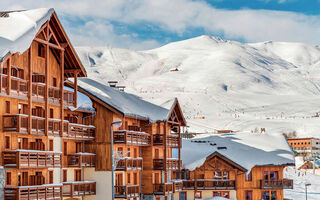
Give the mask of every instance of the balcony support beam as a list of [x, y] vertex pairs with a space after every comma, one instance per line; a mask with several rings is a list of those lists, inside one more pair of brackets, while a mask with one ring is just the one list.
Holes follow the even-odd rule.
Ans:
[[28, 133], [31, 134], [32, 132], [32, 73], [33, 75], [32, 66], [32, 53], [33, 47], [32, 49], [33, 43], [31, 43], [28, 54], [28, 81], [29, 79], [28, 86], [28, 117], [29, 115], [28, 122]]

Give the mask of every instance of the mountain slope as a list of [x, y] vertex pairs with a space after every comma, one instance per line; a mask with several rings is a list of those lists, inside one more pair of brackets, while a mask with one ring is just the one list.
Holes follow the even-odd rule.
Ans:
[[253, 131], [264, 127], [268, 132], [277, 133], [296, 131], [301, 135], [315, 135], [319, 133], [317, 125], [319, 118], [312, 118], [320, 109], [320, 82], [318, 78], [320, 73], [320, 51], [319, 47], [298, 43], [268, 42], [248, 44], [224, 40], [208, 36], [201, 36], [188, 40], [171, 43], [159, 48], [147, 51], [138, 52], [124, 49], [116, 49], [109, 47], [78, 47], [77, 51], [90, 76], [106, 84], [110, 80], [118, 80], [121, 85], [127, 86], [126, 91], [139, 95], [146, 99], [158, 104], [177, 96], [181, 103], [190, 127], [188, 131], [206, 131], [211, 132], [217, 129], [228, 129], [246, 131]]

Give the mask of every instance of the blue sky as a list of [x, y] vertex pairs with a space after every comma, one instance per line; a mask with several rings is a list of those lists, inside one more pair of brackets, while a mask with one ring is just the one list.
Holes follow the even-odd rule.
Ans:
[[320, 44], [320, 0], [196, 0], [57, 0], [53, 1], [49, 0], [12, 0], [0, 2], [0, 10], [25, 9], [31, 9], [39, 7], [54, 7], [72, 41], [77, 46], [108, 46], [141, 50], [155, 48], [167, 43], [186, 39], [205, 34], [243, 42], [258, 42], [271, 40], [276, 41], [303, 42], [311, 44]]

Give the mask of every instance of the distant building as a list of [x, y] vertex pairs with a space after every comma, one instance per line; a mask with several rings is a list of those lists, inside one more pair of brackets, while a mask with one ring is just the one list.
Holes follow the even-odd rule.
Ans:
[[320, 139], [316, 138], [291, 138], [287, 139], [289, 144], [296, 154], [296, 156], [299, 156], [310, 157], [314, 154], [319, 154], [320, 152]]
[[204, 199], [215, 197], [223, 197], [228, 199], [247, 200], [253, 200], [262, 199], [267, 200], [284, 199], [283, 189], [293, 189], [293, 180], [283, 178], [283, 173], [285, 166], [295, 166], [294, 153], [283, 136], [271, 136], [266, 134], [262, 135], [258, 134], [239, 133], [237, 134], [214, 135], [208, 137], [189, 139], [183, 139], [181, 152], [182, 166], [182, 170], [180, 174], [176, 172], [174, 179], [182, 179], [183, 183], [182, 192], [175, 194], [175, 199], [183, 200]]

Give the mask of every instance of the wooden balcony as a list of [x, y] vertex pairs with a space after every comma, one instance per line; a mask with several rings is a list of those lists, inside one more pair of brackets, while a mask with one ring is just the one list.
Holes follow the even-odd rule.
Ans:
[[179, 192], [183, 190], [183, 181], [181, 180], [177, 181], [179, 180], [173, 182], [173, 190], [174, 194], [175, 192]]
[[206, 190], [234, 190], [235, 188], [235, 180], [207, 180], [199, 179], [197, 180], [183, 180], [183, 189], [189, 189], [193, 190], [197, 189]]
[[173, 193], [174, 191], [173, 183], [163, 183], [159, 184], [153, 184], [154, 192], [155, 195], [168, 195]]
[[[28, 81], [17, 77], [11, 76], [11, 87], [10, 91], [13, 95], [22, 96], [27, 96], [28, 92]], [[0, 85], [1, 85], [1, 92], [7, 92], [8, 86], [8, 76], [5, 74], [1, 74], [2, 81]]]
[[66, 90], [64, 90], [64, 104], [68, 106], [74, 106], [74, 92]]
[[95, 127], [91, 125], [76, 124], [72, 123], [68, 123], [68, 125], [63, 128], [67, 130], [63, 132], [63, 137], [67, 138], [67, 139], [86, 140], [91, 140], [95, 139]]
[[139, 185], [125, 185], [121, 186], [114, 186], [114, 190], [115, 198], [123, 198], [125, 199], [139, 197], [140, 195], [140, 189]]
[[119, 160], [119, 162], [117, 164], [116, 170], [121, 171], [137, 170], [141, 170], [143, 165], [143, 161], [142, 158], [125, 158], [121, 160]]
[[36, 100], [44, 100], [45, 92], [45, 85], [44, 83], [34, 82], [32, 84], [32, 98]]
[[[166, 144], [168, 147], [175, 148], [179, 148], [179, 136], [177, 135], [169, 134], [168, 136], [167, 134]], [[154, 135], [153, 136], [153, 144], [157, 146], [164, 145], [164, 135], [158, 134]]]
[[52, 184], [48, 184], [44, 185], [27, 186], [9, 187], [5, 187], [4, 190], [4, 200], [39, 200], [41, 199], [46, 200], [53, 199], [58, 200], [62, 200], [62, 185]]
[[113, 136], [114, 134], [114, 144], [123, 144], [127, 145], [144, 146], [150, 146], [151, 144], [151, 139], [150, 134], [143, 132], [131, 131], [125, 130], [121, 130], [119, 131], [114, 131]]
[[[61, 135], [67, 139], [88, 140], [93, 140], [95, 137], [95, 127], [91, 125], [86, 125], [70, 123], [66, 120], [64, 121], [62, 130], [63, 134], [61, 134], [61, 119], [54, 119], [48, 118], [48, 135], [53, 136], [61, 136]], [[3, 132], [10, 132], [21, 133], [28, 134], [28, 120], [29, 116], [24, 114], [17, 114], [13, 115], [9, 114], [10, 115], [3, 115]], [[39, 135], [45, 135], [45, 118], [34, 116], [32, 116], [32, 134]]]
[[96, 193], [96, 182], [92, 181], [76, 181], [74, 182], [64, 182], [63, 185], [62, 189], [63, 197], [71, 197], [80, 196], [95, 195]]
[[[166, 161], [166, 169], [169, 170], [178, 170], [179, 166], [179, 161], [180, 163], [182, 162], [177, 159], [172, 158], [168, 158]], [[156, 170], [165, 170], [165, 165], [164, 167], [165, 161], [165, 159], [153, 159], [153, 169]]]
[[81, 153], [69, 154], [67, 157], [68, 168], [69, 167], [75, 167], [79, 168], [84, 167], [95, 167], [96, 159], [96, 155], [91, 153], [87, 153], [79, 152]]
[[62, 165], [61, 161], [62, 153], [59, 153], [50, 151], [46, 151], [24, 150], [12, 150], [10, 151], [3, 151], [2, 154], [2, 158], [4, 167], [9, 168], [16, 168], [21, 169], [26, 168], [56, 168], [54, 167], [60, 168]]
[[60, 95], [61, 97], [60, 92], [60, 88], [51, 86], [49, 86], [48, 91], [48, 96], [50, 103], [60, 104], [60, 98], [61, 100]]
[[283, 179], [279, 180], [261, 180], [261, 189], [293, 189], [293, 180], [289, 179]]

